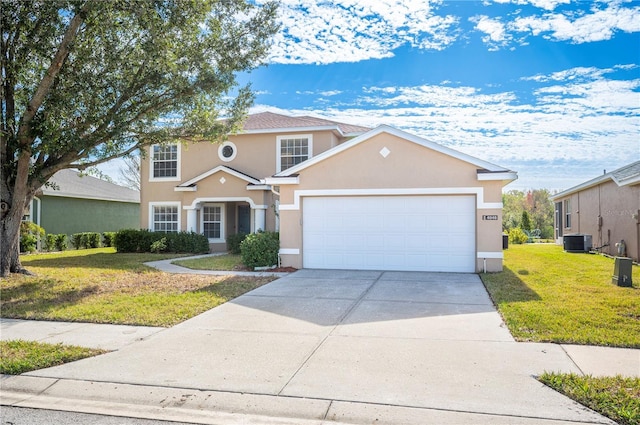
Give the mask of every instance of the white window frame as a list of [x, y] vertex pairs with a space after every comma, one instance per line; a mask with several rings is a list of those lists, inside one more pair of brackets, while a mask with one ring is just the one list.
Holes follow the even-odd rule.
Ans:
[[564, 215], [564, 228], [569, 229], [571, 228], [571, 199], [565, 199], [563, 203]]
[[[221, 161], [226, 162], [230, 162], [234, 160], [237, 154], [237, 149], [236, 145], [232, 142], [228, 141], [226, 141], [220, 145], [218, 149], [218, 156]], [[224, 148], [228, 146], [233, 149], [233, 154], [229, 157], [224, 157], [223, 152]]]
[[204, 234], [204, 223], [205, 225], [204, 216], [204, 212], [205, 208], [212, 207], [220, 207], [220, 238], [208, 238], [210, 243], [218, 243], [225, 242], [225, 234], [226, 216], [225, 212], [226, 208], [224, 203], [208, 203], [204, 204], [200, 210], [200, 227], [201, 231], [200, 233]]
[[293, 134], [291, 135], [287, 135], [277, 136], [276, 151], [276, 167], [277, 173], [284, 171], [282, 168], [281, 146], [282, 140], [299, 139], [307, 139], [308, 143], [308, 154], [306, 160], [307, 160], [313, 157], [313, 139], [312, 134]]
[[181, 181], [181, 146], [178, 142], [177, 144], [164, 145], [167, 146], [177, 146], [177, 151], [176, 176], [166, 177], [154, 177], [154, 147], [159, 146], [163, 146], [157, 144], [151, 145], [149, 149], [149, 181], [152, 182]]
[[181, 212], [182, 210], [180, 202], [149, 202], [149, 218], [148, 227], [150, 231], [155, 231], [154, 211], [155, 207], [173, 207], [177, 208], [177, 212], [178, 216], [176, 233], [181, 231], [181, 222], [182, 216]]

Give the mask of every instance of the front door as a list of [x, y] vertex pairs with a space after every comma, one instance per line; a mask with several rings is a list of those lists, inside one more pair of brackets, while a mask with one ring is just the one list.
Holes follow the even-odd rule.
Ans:
[[245, 205], [239, 205], [237, 209], [238, 213], [238, 233], [242, 233], [249, 234], [251, 231], [251, 210], [249, 206]]

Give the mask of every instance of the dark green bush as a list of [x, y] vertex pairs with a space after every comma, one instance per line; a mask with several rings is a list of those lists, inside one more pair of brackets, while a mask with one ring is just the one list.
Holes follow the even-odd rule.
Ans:
[[246, 238], [247, 234], [242, 232], [229, 236], [226, 240], [227, 246], [227, 250], [232, 254], [241, 254], [241, 245], [242, 241]]
[[67, 249], [68, 247], [68, 236], [65, 234], [57, 234], [56, 237], [55, 246], [57, 251], [63, 251]]
[[248, 235], [247, 235], [240, 245], [241, 249], [242, 261], [246, 266], [251, 268], [278, 265], [279, 239], [279, 234], [276, 232], [262, 232]]
[[56, 246], [57, 234], [46, 234], [45, 241], [45, 249], [48, 251], [52, 251], [56, 250]]
[[92, 232], [83, 232], [71, 235], [72, 243], [76, 249], [83, 249], [98, 248], [100, 245], [101, 236], [100, 233]]
[[116, 233], [117, 232], [103, 232], [102, 235], [103, 239], [102, 243], [104, 247], [110, 247], [114, 246], [114, 240]]
[[[166, 240], [162, 243], [167, 246], [161, 252], [184, 253], [205, 253], [209, 251], [209, 245], [208, 240], [204, 235], [191, 232], [170, 233], [154, 232], [144, 229], [139, 230], [133, 229], [126, 229], [117, 232], [113, 241], [115, 247], [118, 252], [152, 252], [152, 245], [162, 239]], [[161, 244], [156, 244], [154, 248], [159, 249]]]

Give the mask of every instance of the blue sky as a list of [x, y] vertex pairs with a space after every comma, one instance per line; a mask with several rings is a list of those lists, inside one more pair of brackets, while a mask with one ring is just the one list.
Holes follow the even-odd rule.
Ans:
[[[257, 95], [252, 112], [270, 111], [294, 115], [311, 115], [372, 127], [388, 124], [452, 148], [517, 171], [520, 178], [504, 189], [539, 189], [562, 190], [640, 159], [640, 1], [498, 0], [473, 1], [381, 0], [281, 0], [278, 18], [283, 26], [275, 39], [267, 65], [240, 77], [241, 84], [250, 82]], [[115, 165], [103, 166], [108, 173]]]
[[553, 190], [564, 189], [640, 159], [640, 1], [489, 0], [485, 1], [337, 0], [329, 1], [283, 0], [278, 16], [283, 26], [274, 43], [268, 65], [241, 77], [243, 82], [250, 81], [258, 96], [252, 113], [266, 110], [293, 115], [313, 115], [373, 127], [385, 123], [519, 172], [519, 178], [505, 189], [547, 188]]

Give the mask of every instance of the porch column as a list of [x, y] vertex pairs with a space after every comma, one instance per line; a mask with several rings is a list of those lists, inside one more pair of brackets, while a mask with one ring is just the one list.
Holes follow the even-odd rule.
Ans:
[[187, 226], [186, 231], [189, 232], [197, 232], [197, 214], [198, 210], [194, 208], [190, 209], [187, 209]]
[[254, 214], [254, 227], [253, 232], [257, 232], [260, 230], [265, 230], [266, 216], [266, 208], [257, 208], [253, 210]]

